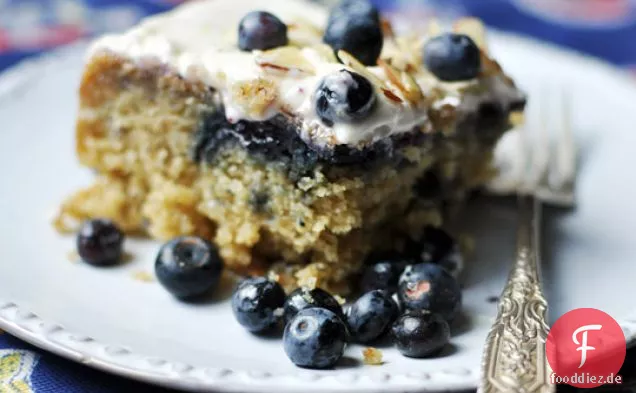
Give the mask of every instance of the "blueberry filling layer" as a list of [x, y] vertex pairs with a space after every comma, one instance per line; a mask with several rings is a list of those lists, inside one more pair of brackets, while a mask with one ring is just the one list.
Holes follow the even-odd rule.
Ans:
[[[308, 175], [319, 165], [334, 167], [346, 167], [352, 170], [368, 170], [380, 164], [390, 164], [399, 168], [410, 164], [403, 155], [402, 148], [406, 146], [420, 146], [428, 143], [432, 148], [441, 137], [436, 133], [409, 132], [389, 137], [363, 148], [341, 145], [322, 147], [304, 141], [299, 134], [299, 125], [295, 120], [283, 115], [278, 115], [266, 121], [250, 121], [242, 120], [235, 123], [228, 122], [223, 107], [217, 107], [204, 113], [195, 132], [192, 149], [192, 158], [196, 162], [212, 164], [225, 148], [239, 146], [247, 150], [252, 158], [265, 163], [276, 163], [286, 170], [291, 179], [297, 179]], [[508, 120], [509, 109], [495, 102], [483, 102], [476, 112], [462, 113], [456, 124], [456, 135], [461, 138], [468, 135], [480, 141], [488, 148], [509, 127]], [[429, 190], [436, 187], [425, 187]], [[518, 105], [523, 107], [524, 102]]]
[[274, 162], [280, 164], [287, 170], [290, 177], [295, 179], [307, 175], [318, 165], [324, 164], [332, 166], [367, 169], [380, 163], [390, 162], [396, 166], [404, 165], [406, 160], [399, 152], [399, 148], [408, 145], [420, 145], [430, 138], [418, 131], [392, 137], [361, 149], [343, 145], [323, 148], [307, 143], [300, 138], [297, 124], [280, 114], [266, 121], [257, 122], [251, 121], [242, 121], [232, 124], [227, 121], [223, 109], [207, 112], [201, 120], [195, 134], [191, 157], [196, 161], [212, 164], [224, 148], [239, 145], [246, 149], [253, 158], [265, 162]]

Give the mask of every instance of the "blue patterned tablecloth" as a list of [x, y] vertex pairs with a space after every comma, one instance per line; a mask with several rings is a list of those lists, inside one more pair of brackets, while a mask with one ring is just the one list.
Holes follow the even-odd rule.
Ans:
[[[537, 37], [603, 58], [621, 67], [636, 70], [636, 0], [374, 0], [387, 13], [407, 15], [415, 20], [423, 20], [432, 15], [451, 18], [461, 15], [474, 15], [499, 28]], [[0, 70], [28, 57], [87, 36], [92, 36], [108, 31], [125, 29], [136, 23], [143, 16], [168, 9], [181, 1], [172, 0], [0, 0]], [[57, 392], [79, 393], [88, 392], [159, 392], [164, 390], [125, 380], [95, 371], [39, 350], [5, 333], [0, 333], [0, 393]], [[636, 353], [631, 352], [622, 373], [627, 376], [636, 370]], [[636, 393], [634, 374], [631, 388], [625, 387], [619, 391]]]

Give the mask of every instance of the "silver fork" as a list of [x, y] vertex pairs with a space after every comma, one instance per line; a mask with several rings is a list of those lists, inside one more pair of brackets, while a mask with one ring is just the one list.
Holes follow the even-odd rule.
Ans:
[[[479, 391], [483, 393], [546, 393], [555, 391], [555, 386], [550, 383], [550, 371], [545, 352], [545, 344], [549, 328], [546, 322], [547, 301], [542, 291], [540, 268], [540, 231], [542, 202], [570, 207], [574, 202], [574, 183], [576, 172], [576, 154], [570, 122], [570, 107], [567, 98], [563, 94], [560, 98], [559, 124], [549, 121], [546, 101], [540, 101], [536, 125], [525, 125], [517, 131], [520, 137], [515, 148], [499, 157], [499, 162], [504, 172], [490, 187], [491, 191], [498, 193], [517, 193], [519, 224], [517, 232], [516, 258], [498, 305], [498, 314], [487, 339], [482, 362], [482, 378]], [[550, 133], [556, 133], [556, 141], [550, 142]]]

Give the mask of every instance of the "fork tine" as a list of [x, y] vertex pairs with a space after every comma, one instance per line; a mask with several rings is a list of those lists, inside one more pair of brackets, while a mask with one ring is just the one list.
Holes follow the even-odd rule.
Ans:
[[561, 94], [561, 102], [562, 112], [560, 132], [558, 133], [557, 148], [558, 153], [557, 165], [559, 188], [567, 187], [572, 188], [576, 170], [576, 150], [571, 121], [571, 101], [568, 93], [564, 90]]
[[528, 127], [523, 128], [526, 157], [526, 173], [524, 174], [522, 191], [526, 193], [533, 193], [538, 189], [540, 185], [546, 182], [550, 158], [550, 147], [548, 131], [548, 114], [547, 95], [543, 91], [535, 107], [534, 119], [531, 125], [533, 131], [532, 135]]
[[568, 207], [574, 204], [574, 182], [576, 174], [576, 151], [571, 122], [571, 104], [568, 96], [565, 90], [561, 90], [556, 100], [557, 102], [555, 113], [559, 118], [554, 122], [556, 130], [554, 137], [555, 142], [550, 150], [549, 165], [549, 172], [539, 189], [538, 193], [542, 200], [555, 204]]

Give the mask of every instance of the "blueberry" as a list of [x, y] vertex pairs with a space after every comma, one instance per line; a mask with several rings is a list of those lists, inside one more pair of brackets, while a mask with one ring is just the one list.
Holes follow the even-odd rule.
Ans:
[[248, 330], [255, 333], [262, 332], [273, 327], [278, 323], [285, 301], [285, 292], [279, 284], [262, 277], [247, 279], [241, 282], [233, 293], [232, 300], [232, 309], [235, 317], [240, 324]]
[[448, 233], [441, 229], [429, 226], [424, 229], [422, 236], [418, 242], [411, 243], [408, 247], [408, 254], [421, 262], [439, 264], [448, 270], [456, 278], [463, 267], [463, 258], [458, 244]]
[[344, 50], [352, 55], [363, 64], [368, 66], [372, 66], [376, 65], [382, 51], [383, 45], [383, 32], [378, 18], [363, 14], [344, 12], [338, 15], [333, 15], [328, 22], [323, 39], [325, 43], [331, 46], [334, 51]]
[[410, 310], [425, 310], [442, 315], [450, 324], [460, 309], [462, 297], [460, 287], [456, 279], [447, 271], [439, 265], [427, 263], [407, 266], [399, 280], [398, 297], [403, 307]]
[[466, 35], [453, 33], [446, 33], [432, 39], [425, 44], [423, 58], [426, 66], [428, 70], [441, 80], [446, 81], [456, 81], [469, 80], [477, 77], [481, 69], [481, 55], [480, 50], [473, 40]]
[[287, 324], [298, 312], [304, 309], [312, 307], [317, 307], [324, 308], [331, 311], [343, 319], [343, 311], [341, 306], [335, 298], [327, 292], [319, 288], [311, 289], [303, 288], [301, 287], [290, 293], [284, 305], [284, 319]]
[[371, 4], [371, 2], [367, 0], [342, 0], [339, 4], [332, 8], [329, 18], [330, 21], [343, 17], [355, 15], [361, 17], [380, 22], [380, 15], [377, 8]]
[[378, 289], [386, 290], [392, 293], [397, 292], [398, 281], [400, 276], [407, 265], [415, 262], [397, 254], [396, 255], [383, 256], [377, 257], [371, 256], [368, 261], [363, 271], [360, 283], [360, 288], [363, 292], [367, 292]]
[[381, 290], [376, 290], [363, 294], [349, 309], [347, 315], [347, 320], [350, 332], [354, 340], [361, 343], [365, 343], [370, 342], [382, 336], [389, 328], [398, 315], [399, 311], [397, 304], [388, 292]]
[[189, 299], [197, 297], [216, 289], [220, 280], [224, 265], [216, 247], [207, 240], [196, 237], [189, 236], [176, 238], [163, 245], [158, 254], [155, 263], [155, 273], [158, 280], [166, 289], [176, 297], [182, 299]]
[[398, 318], [392, 327], [392, 336], [397, 348], [404, 356], [418, 358], [429, 357], [438, 354], [448, 343], [450, 339], [450, 327], [443, 317], [437, 314], [424, 311], [409, 311]]
[[315, 102], [316, 112], [323, 122], [328, 126], [332, 126], [336, 121], [349, 122], [361, 119], [369, 115], [374, 108], [376, 103], [376, 96], [374, 88], [370, 81], [361, 75], [351, 71], [344, 69], [336, 73], [331, 74], [325, 77], [320, 84], [316, 92]]
[[244, 51], [259, 50], [265, 50], [287, 45], [288, 41], [287, 32], [287, 26], [278, 18], [274, 15], [270, 13], [262, 11], [253, 11], [244, 16], [239, 25], [239, 48]]
[[335, 313], [323, 308], [314, 307], [302, 310], [286, 325], [283, 336], [284, 350], [292, 362], [298, 366], [302, 367], [322, 369], [333, 367], [342, 356], [346, 345], [347, 337], [347, 332], [345, 324]]
[[106, 219], [93, 219], [83, 223], [77, 236], [76, 243], [78, 253], [84, 262], [96, 266], [108, 266], [116, 264], [120, 261], [122, 254], [123, 244], [125, 237], [121, 230], [117, 227], [115, 223]]

